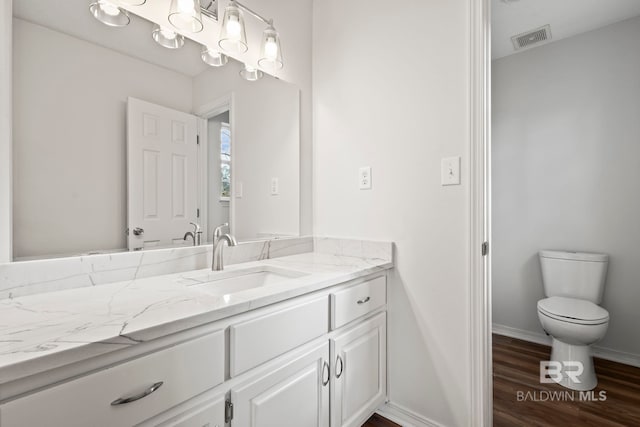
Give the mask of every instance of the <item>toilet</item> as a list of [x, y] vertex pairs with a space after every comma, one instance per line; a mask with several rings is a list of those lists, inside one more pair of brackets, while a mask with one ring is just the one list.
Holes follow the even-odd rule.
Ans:
[[[597, 379], [593, 365], [590, 346], [603, 338], [607, 330], [609, 319], [609, 312], [598, 305], [602, 299], [608, 263], [608, 255], [603, 254], [555, 251], [544, 250], [539, 252], [545, 294], [547, 298], [538, 301], [537, 305], [538, 317], [545, 332], [552, 337], [552, 346], [551, 361], [562, 363], [562, 378], [554, 381], [570, 389], [583, 391], [595, 388], [597, 384]], [[572, 362], [582, 362], [583, 371], [578, 375], [580, 365]]]

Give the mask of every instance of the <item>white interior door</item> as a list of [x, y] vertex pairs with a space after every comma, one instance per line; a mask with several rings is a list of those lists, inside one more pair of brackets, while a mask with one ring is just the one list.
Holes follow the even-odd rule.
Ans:
[[198, 118], [192, 115], [129, 97], [127, 108], [127, 149], [129, 250], [184, 244], [183, 235], [191, 229], [190, 222], [197, 222], [198, 194], [197, 131]]

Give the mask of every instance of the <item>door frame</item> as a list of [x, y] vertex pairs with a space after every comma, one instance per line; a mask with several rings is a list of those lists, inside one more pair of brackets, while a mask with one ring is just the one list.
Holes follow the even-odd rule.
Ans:
[[0, 0], [0, 95], [0, 142], [0, 264], [13, 261], [12, 200], [12, 165], [13, 161], [12, 146], [12, 24], [12, 0]]
[[471, 396], [470, 397], [470, 425], [491, 426], [493, 417], [492, 345], [491, 326], [491, 249], [484, 257], [482, 253], [483, 242], [491, 243], [491, 155], [491, 49], [490, 0], [470, 0], [470, 151], [470, 188], [469, 192], [470, 214], [470, 251], [469, 256], [470, 286], [469, 293], [470, 297], [469, 318]]
[[[200, 184], [199, 199], [202, 227], [204, 238], [204, 242], [207, 242], [208, 234], [208, 211], [209, 207], [208, 200], [208, 186], [207, 177], [208, 169], [207, 165], [208, 159], [208, 131], [207, 127], [209, 119], [227, 111], [229, 112], [229, 126], [231, 134], [231, 145], [230, 149], [231, 159], [231, 193], [229, 199], [229, 233], [235, 236], [235, 176], [234, 172], [235, 168], [234, 138], [235, 134], [235, 123], [234, 104], [235, 96], [234, 92], [230, 92], [194, 110], [194, 114], [203, 120], [198, 125], [199, 129], [200, 141], [206, 140], [207, 144], [199, 144], [199, 159], [205, 158], [204, 162], [199, 163], [199, 180]], [[205, 223], [202, 218], [207, 218]]]

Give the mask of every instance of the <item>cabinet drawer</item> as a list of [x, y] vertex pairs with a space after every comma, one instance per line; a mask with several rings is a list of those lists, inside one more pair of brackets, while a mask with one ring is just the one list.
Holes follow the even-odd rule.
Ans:
[[331, 329], [336, 329], [382, 306], [386, 303], [386, 277], [382, 276], [331, 294], [330, 298], [331, 304]]
[[[10, 402], [0, 406], [0, 426], [5, 427], [32, 426], [40, 425], [74, 427], [79, 426], [131, 426], [174, 406], [223, 382], [224, 378], [224, 331], [219, 331], [103, 370]], [[132, 402], [113, 405], [117, 398], [133, 398]], [[163, 383], [153, 391], [151, 386]]]
[[191, 408], [170, 420], [160, 423], [156, 422], [152, 424], [149, 422], [143, 424], [144, 426], [149, 425], [160, 427], [225, 427], [225, 395], [223, 394], [214, 399], [209, 401], [204, 404]]
[[236, 376], [328, 332], [328, 302], [326, 296], [286, 309], [271, 313], [230, 327], [230, 377]]

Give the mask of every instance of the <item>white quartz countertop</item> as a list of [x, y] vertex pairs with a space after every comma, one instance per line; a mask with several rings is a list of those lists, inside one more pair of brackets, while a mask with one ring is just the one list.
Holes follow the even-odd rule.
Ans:
[[0, 300], [0, 384], [19, 379], [51, 369], [131, 346], [254, 309], [325, 288], [393, 267], [390, 259], [357, 257], [311, 252], [290, 256], [232, 265], [226, 268], [224, 273], [263, 266], [293, 270], [306, 275], [275, 284], [224, 295], [217, 295], [207, 290], [206, 286], [198, 286], [203, 277], [211, 277], [221, 273], [201, 270], [151, 277], [102, 285]]

